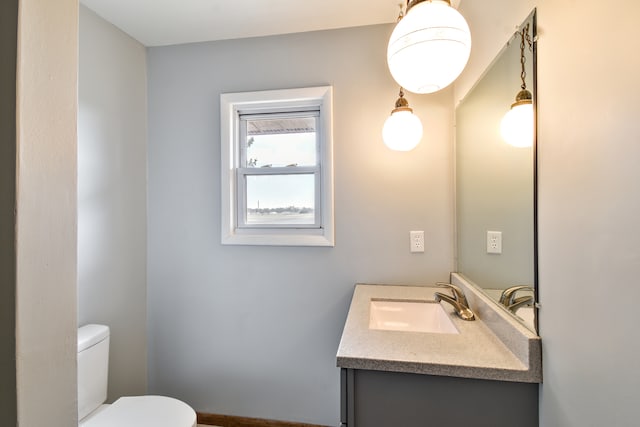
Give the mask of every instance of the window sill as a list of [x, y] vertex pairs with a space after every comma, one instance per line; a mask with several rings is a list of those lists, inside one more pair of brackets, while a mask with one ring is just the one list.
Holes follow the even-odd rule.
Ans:
[[222, 236], [222, 245], [245, 245], [268, 246], [310, 246], [331, 247], [335, 247], [333, 235], [321, 234], [316, 235], [306, 234], [274, 233], [263, 233], [258, 232], [254, 233], [234, 233]]

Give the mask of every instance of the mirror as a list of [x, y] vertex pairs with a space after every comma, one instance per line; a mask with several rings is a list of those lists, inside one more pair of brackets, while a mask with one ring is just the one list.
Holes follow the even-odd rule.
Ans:
[[507, 144], [501, 135], [501, 121], [514, 102], [522, 84], [521, 45], [523, 30], [528, 27], [528, 39], [524, 41], [524, 64], [526, 88], [533, 93], [533, 115], [535, 124], [536, 76], [536, 13], [534, 9], [469, 92], [456, 108], [456, 152], [455, 156], [457, 260], [457, 271], [498, 302], [501, 307], [513, 314], [532, 330], [537, 331], [535, 302], [537, 298], [536, 230], [535, 201], [536, 153], [535, 130], [529, 147], [518, 147]]

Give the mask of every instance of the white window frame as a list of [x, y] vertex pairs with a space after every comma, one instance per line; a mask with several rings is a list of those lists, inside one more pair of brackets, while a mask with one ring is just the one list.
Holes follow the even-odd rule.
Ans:
[[[333, 138], [332, 113], [332, 86], [249, 92], [220, 94], [221, 120], [221, 243], [225, 245], [313, 246], [334, 246]], [[316, 177], [320, 191], [316, 191], [316, 209], [319, 213], [318, 219], [319, 223], [313, 226], [289, 227], [277, 227], [269, 226], [261, 227], [238, 224], [239, 176], [241, 156], [240, 149], [240, 114], [249, 112], [253, 114], [313, 110], [319, 110], [318, 127], [318, 156], [319, 172]]]
[[315, 117], [315, 128], [318, 129], [320, 113], [319, 108], [308, 108], [305, 112], [298, 108], [294, 111], [283, 111], [279, 107], [275, 112], [271, 111], [265, 113], [245, 112], [240, 110], [239, 119], [239, 138], [240, 154], [239, 167], [236, 168], [237, 210], [236, 226], [240, 230], [244, 228], [322, 228], [322, 214], [321, 209], [315, 209], [313, 224], [288, 224], [274, 225], [250, 224], [246, 222], [247, 207], [246, 202], [246, 181], [247, 176], [271, 175], [292, 175], [299, 174], [314, 175], [315, 206], [321, 207], [321, 192], [322, 188], [321, 175], [322, 170], [321, 166], [320, 151], [322, 132], [315, 131], [315, 150], [316, 164], [307, 166], [258, 168], [254, 167], [242, 167], [248, 161], [246, 146], [247, 132], [246, 127], [248, 121], [263, 119], [304, 117]]

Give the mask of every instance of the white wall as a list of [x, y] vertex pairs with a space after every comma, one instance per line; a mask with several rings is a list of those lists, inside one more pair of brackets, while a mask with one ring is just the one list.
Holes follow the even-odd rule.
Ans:
[[640, 125], [638, 111], [640, 56], [632, 54], [640, 49], [634, 23], [640, 15], [640, 3], [619, 2], [609, 8], [594, 0], [561, 2], [551, 0], [506, 2], [498, 0], [464, 1], [460, 9], [470, 22], [476, 50], [469, 71], [459, 83], [456, 99], [460, 97], [510, 34], [507, 30], [523, 19], [534, 6], [538, 7], [539, 41], [538, 47], [539, 153], [539, 241], [540, 330], [543, 342], [544, 383], [541, 387], [541, 426], [629, 426], [637, 424], [637, 390], [640, 383], [640, 345], [637, 340], [637, 302], [640, 298], [638, 267], [640, 263], [640, 192], [637, 185], [640, 180]]
[[144, 394], [146, 390], [146, 180], [147, 119], [146, 88], [146, 52], [145, 47], [82, 5], [80, 9], [78, 151], [78, 324], [97, 323], [105, 324], [111, 327], [109, 385], [109, 401], [124, 395]]
[[[421, 145], [410, 153], [388, 151], [381, 141], [381, 128], [397, 97], [398, 89], [386, 69], [385, 49], [392, 27], [387, 25], [350, 29], [149, 49], [149, 205], [148, 244], [149, 392], [169, 394], [186, 400], [199, 411], [332, 425], [339, 419], [339, 372], [335, 365], [336, 350], [355, 282], [418, 284], [446, 280], [452, 268], [452, 91], [426, 96], [406, 95], [410, 103], [421, 118], [426, 131]], [[221, 246], [220, 241], [220, 152], [219, 93], [323, 85], [334, 86], [336, 248], [257, 247]], [[409, 253], [409, 230], [425, 230], [426, 254]]]
[[76, 383], [76, 276], [76, 125], [77, 103], [77, 32], [78, 8], [76, 0], [21, 0], [19, 6], [17, 89], [17, 188], [16, 244], [17, 248], [16, 315], [17, 406], [18, 424], [22, 427], [69, 427], [77, 424]]

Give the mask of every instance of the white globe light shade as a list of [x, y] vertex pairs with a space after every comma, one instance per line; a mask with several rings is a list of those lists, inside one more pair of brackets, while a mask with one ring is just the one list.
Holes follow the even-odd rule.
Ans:
[[421, 94], [436, 92], [451, 84], [462, 72], [469, 58], [471, 46], [471, 39], [469, 27], [463, 16], [445, 1], [423, 1], [410, 8], [406, 15], [397, 24], [390, 38], [387, 53], [388, 67], [393, 77], [398, 84], [409, 91]]
[[501, 121], [500, 130], [501, 135], [504, 141], [513, 146], [518, 147], [532, 147], [534, 135], [534, 120], [533, 107], [532, 103], [523, 103], [512, 107], [505, 115]]
[[387, 147], [393, 150], [400, 151], [410, 151], [418, 145], [422, 137], [423, 129], [420, 119], [409, 110], [395, 111], [387, 118], [384, 124], [382, 132], [384, 142]]

